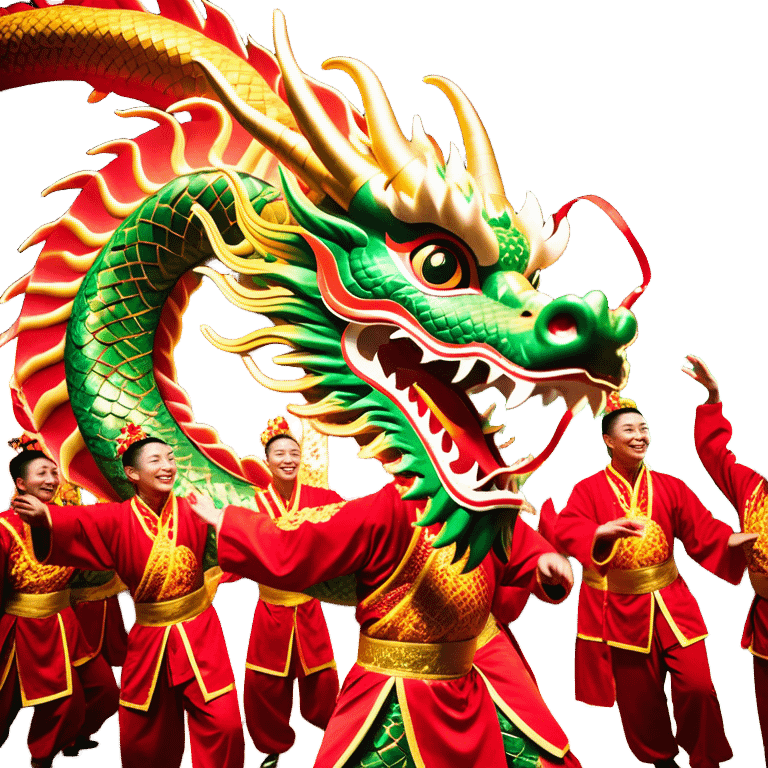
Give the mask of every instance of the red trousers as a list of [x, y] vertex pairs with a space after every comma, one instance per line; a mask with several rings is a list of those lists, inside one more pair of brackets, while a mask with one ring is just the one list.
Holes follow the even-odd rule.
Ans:
[[766, 761], [766, 765], [768, 768], [768, 660], [753, 655], [755, 691], [759, 721], [761, 730]]
[[181, 765], [185, 744], [184, 713], [187, 712], [192, 764], [194, 768], [242, 768], [244, 761], [244, 739], [236, 693], [234, 689], [206, 703], [195, 678], [173, 687], [169, 683], [166, 669], [161, 669], [149, 709], [145, 712], [122, 706], [119, 711], [120, 745], [123, 768], [177, 768]]
[[335, 668], [328, 668], [305, 676], [294, 647], [290, 673], [285, 677], [277, 676], [246, 669], [243, 694], [246, 725], [256, 748], [261, 752], [269, 754], [286, 752], [293, 745], [296, 734], [289, 724], [293, 697], [294, 679], [298, 677], [300, 709], [303, 718], [324, 731], [333, 712], [339, 691], [338, 675]]
[[[617, 701], [628, 745], [639, 761], [649, 763], [675, 757], [680, 746], [689, 754], [691, 768], [715, 768], [733, 756], [726, 738], [719, 705], [711, 678], [704, 640], [685, 647], [680, 645], [660, 610], [656, 615], [651, 652], [647, 654], [611, 647], [611, 655]], [[672, 704], [678, 733], [673, 735], [664, 687], [667, 672], [671, 677]]]
[[[90, 736], [98, 730], [105, 720], [117, 711], [119, 693], [111, 669], [100, 656], [74, 669], [72, 680], [72, 694], [35, 706], [28, 737], [28, 745], [33, 759], [44, 760], [72, 743], [77, 736]], [[21, 698], [15, 660], [0, 694], [0, 747], [6, 741], [12, 723], [21, 709]]]

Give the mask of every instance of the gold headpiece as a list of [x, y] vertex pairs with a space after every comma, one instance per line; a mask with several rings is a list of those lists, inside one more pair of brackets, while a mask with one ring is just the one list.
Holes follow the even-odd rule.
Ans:
[[143, 428], [133, 423], [129, 423], [121, 429], [121, 432], [116, 441], [118, 446], [117, 449], [117, 456], [119, 457], [123, 455], [131, 445], [148, 437]]
[[606, 404], [604, 410], [604, 414], [608, 414], [614, 411], [625, 408], [637, 408], [637, 404], [633, 400], [626, 398], [620, 398], [618, 391], [613, 391], [607, 398]]
[[267, 443], [274, 438], [280, 436], [285, 436], [295, 440], [295, 438], [290, 431], [290, 427], [286, 419], [281, 416], [268, 420], [267, 428], [261, 433], [261, 441], [263, 446], [266, 447]]

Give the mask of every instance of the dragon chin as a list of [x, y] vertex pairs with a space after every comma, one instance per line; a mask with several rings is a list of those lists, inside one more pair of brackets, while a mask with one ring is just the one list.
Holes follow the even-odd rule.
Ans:
[[[458, 346], [443, 344], [431, 337], [427, 340], [410, 334], [396, 325], [350, 323], [342, 336], [342, 353], [351, 370], [397, 405], [417, 433], [435, 468], [443, 486], [456, 503], [469, 511], [480, 513], [499, 508], [520, 506], [524, 500], [523, 494], [506, 487], [513, 477], [532, 472], [541, 465], [557, 446], [573, 416], [587, 403], [595, 415], [602, 409], [607, 393], [615, 389], [616, 383], [594, 379], [584, 369], [565, 369], [541, 372], [527, 370], [501, 359], [491, 363], [487, 358], [489, 350], [478, 345]], [[511, 465], [505, 464], [491, 435], [483, 431], [482, 418], [468, 395], [493, 387], [507, 397], [507, 410], [517, 408], [534, 396], [540, 394], [547, 405], [562, 395], [568, 408], [546, 448], [536, 457], [523, 458]], [[386, 467], [396, 475], [398, 461]], [[564, 396], [556, 387], [566, 383]]]

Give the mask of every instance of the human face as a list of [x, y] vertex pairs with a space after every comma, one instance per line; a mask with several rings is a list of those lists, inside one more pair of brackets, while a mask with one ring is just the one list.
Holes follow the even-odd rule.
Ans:
[[156, 496], [168, 494], [172, 491], [177, 472], [173, 450], [170, 446], [160, 443], [149, 443], [140, 449], [134, 460], [134, 466], [125, 467], [126, 476], [136, 486], [138, 493], [142, 496]]
[[609, 434], [603, 436], [605, 442], [611, 453], [612, 461], [618, 464], [628, 466], [637, 465], [643, 461], [650, 442], [650, 435], [648, 426], [642, 414], [631, 412], [620, 415], [611, 425]]
[[17, 489], [22, 493], [27, 493], [46, 503], [52, 500], [59, 485], [58, 467], [53, 461], [43, 458], [37, 458], [28, 464], [25, 471], [25, 476], [16, 480]]
[[299, 445], [291, 438], [283, 437], [275, 440], [270, 444], [266, 457], [268, 467], [276, 479], [285, 483], [293, 483], [297, 479], [301, 457], [301, 451]]

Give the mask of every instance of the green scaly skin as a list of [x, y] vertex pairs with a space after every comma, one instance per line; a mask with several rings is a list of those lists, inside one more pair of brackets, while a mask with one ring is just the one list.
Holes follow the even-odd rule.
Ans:
[[[375, 721], [364, 737], [358, 748], [344, 768], [417, 768], [406, 738], [401, 709], [394, 689], [390, 694], [379, 712]], [[540, 768], [540, 755], [546, 754], [549, 760], [557, 759], [544, 752], [526, 736], [497, 708], [496, 712], [501, 731], [508, 768]]]

